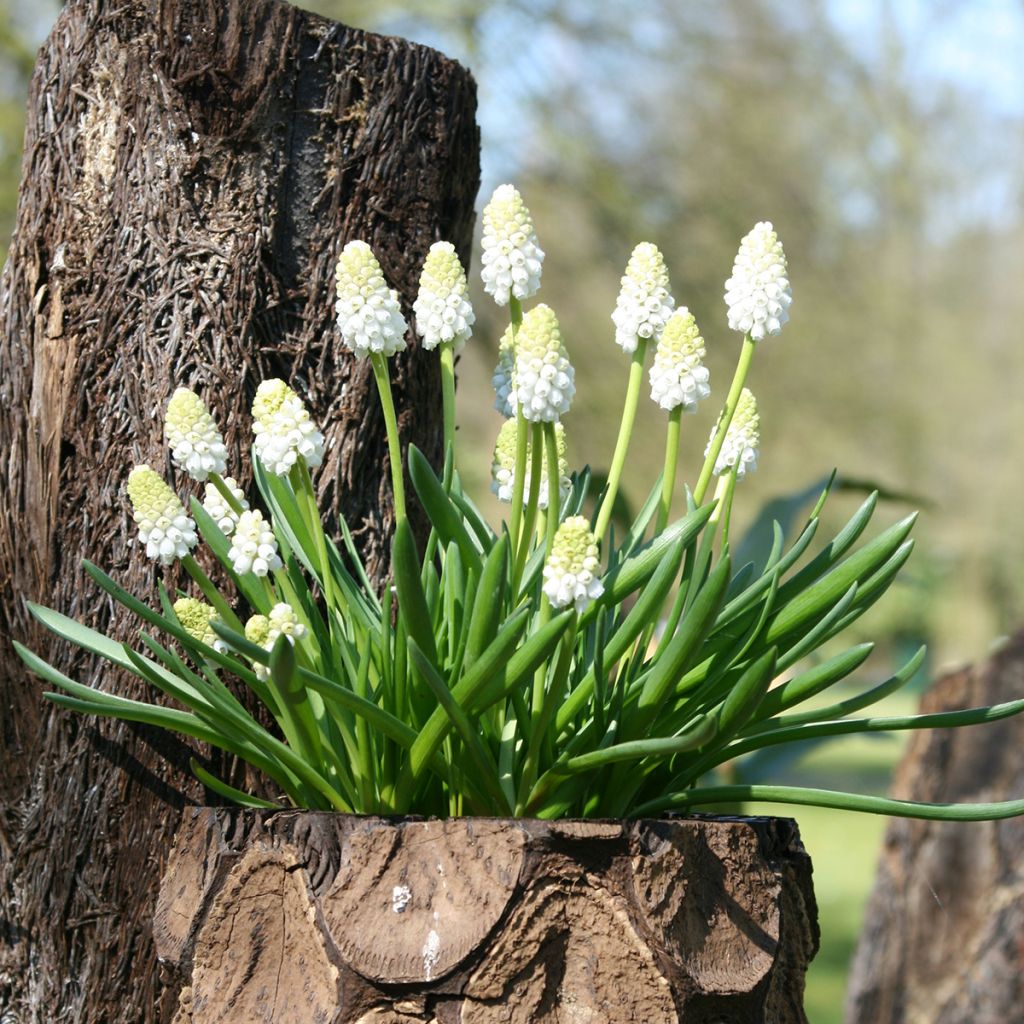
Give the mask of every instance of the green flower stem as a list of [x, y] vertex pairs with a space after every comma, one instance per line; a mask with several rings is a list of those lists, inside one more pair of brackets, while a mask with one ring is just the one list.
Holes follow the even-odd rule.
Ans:
[[[453, 343], [449, 341], [440, 345], [440, 359], [443, 407], [444, 453], [445, 462], [444, 473], [444, 486], [446, 491], [450, 488], [454, 465], [455, 425], [455, 379]], [[449, 451], [453, 454], [449, 460]]]
[[209, 478], [236, 516], [241, 514], [243, 510], [242, 505], [220, 475], [216, 473], [210, 473]]
[[325, 537], [309, 470], [304, 460], [300, 458], [289, 472], [289, 478], [293, 491], [300, 499], [300, 509], [304, 514], [307, 528], [314, 539], [321, 568], [321, 574], [324, 586], [324, 595], [328, 608], [328, 627], [331, 628], [333, 621], [332, 611], [340, 611], [341, 607], [335, 587], [335, 583], [329, 559]]
[[406, 520], [406, 510], [403, 465], [396, 413], [391, 389], [387, 362], [382, 353], [374, 352], [370, 356], [379, 393], [387, 432], [396, 521]]
[[746, 335], [725, 405], [720, 415], [702, 468], [693, 492], [694, 501], [698, 506], [702, 502], [707, 490], [712, 474], [734, 414], [750, 367], [755, 347], [755, 342], [750, 335]]
[[[527, 423], [520, 406], [517, 405], [516, 415], [517, 425], [517, 444], [509, 527], [511, 551], [517, 552], [520, 539], [520, 534], [523, 512], [523, 499], [525, 488], [525, 474], [528, 444]], [[522, 311], [521, 302], [510, 296], [510, 307], [513, 353], [517, 342], [518, 331], [522, 323]]]
[[216, 611], [227, 626], [244, 634], [244, 627], [238, 618], [214, 585], [205, 572], [192, 555], [186, 555], [181, 561], [183, 566], [210, 604]]
[[548, 495], [547, 523], [545, 537], [545, 559], [550, 556], [560, 519], [560, 484], [556, 426], [554, 422], [544, 422], [543, 427], [544, 447], [547, 461]]
[[709, 527], [713, 533], [721, 522], [721, 537], [723, 546], [728, 545], [729, 529], [733, 497], [737, 478], [737, 466], [732, 466], [729, 471], [719, 477], [713, 499], [716, 506], [709, 520]]
[[678, 459], [682, 406], [677, 406], [669, 412], [666, 439], [661, 501], [658, 510], [654, 535], [658, 537], [668, 523], [674, 490]]
[[617, 440], [609, 473], [607, 488], [593, 531], [600, 542], [604, 536], [610, 521], [638, 407], [646, 352], [647, 339], [638, 338], [637, 347], [632, 357], [626, 396]]
[[[527, 424], [525, 432], [528, 439], [532, 433], [530, 453], [530, 489], [526, 500], [525, 517], [522, 526], [522, 533], [517, 550], [513, 575], [513, 589], [517, 597], [519, 584], [529, 555], [537, 514], [543, 463], [543, 432], [541, 424]], [[517, 435], [517, 447], [519, 439]]]
[[[526, 806], [537, 780], [539, 763], [545, 738], [549, 727], [561, 700], [575, 647], [577, 617], [575, 613], [568, 624], [560, 642], [558, 659], [550, 688], [545, 692], [546, 665], [541, 667], [535, 675], [530, 738], [526, 757], [522, 766], [515, 816], [520, 817], [524, 815]], [[545, 596], [542, 602], [542, 613], [545, 608], [550, 618], [550, 606]]]

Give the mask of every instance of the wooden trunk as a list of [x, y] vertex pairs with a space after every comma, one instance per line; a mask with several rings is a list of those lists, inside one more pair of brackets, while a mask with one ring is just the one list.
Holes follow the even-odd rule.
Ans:
[[[135, 698], [145, 685], [109, 672], [33, 626], [23, 602], [40, 601], [116, 635], [134, 635], [139, 625], [117, 615], [79, 567], [87, 556], [142, 596], [155, 597], [155, 572], [135, 542], [122, 487], [134, 462], [170, 472], [162, 437], [162, 410], [175, 385], [193, 386], [208, 400], [225, 432], [236, 476], [251, 442], [249, 406], [260, 379], [283, 376], [298, 389], [328, 437], [328, 458], [315, 476], [326, 508], [343, 509], [377, 579], [386, 569], [391, 510], [384, 428], [369, 366], [348, 357], [333, 326], [333, 267], [343, 242], [358, 237], [371, 243], [409, 312], [423, 258], [433, 240], [448, 239], [468, 259], [479, 171], [474, 82], [466, 70], [427, 48], [342, 27], [275, 0], [69, 0], [41, 51], [31, 90], [18, 218], [0, 295], [0, 704], [0, 1015], [25, 1024], [169, 1020], [177, 994], [166, 995], [157, 971], [150, 926], [159, 878], [182, 807], [205, 799], [186, 767], [193, 751], [218, 775], [243, 782], [237, 766], [148, 728], [84, 719], [42, 703], [40, 681], [29, 677], [11, 651], [10, 638], [24, 641], [72, 677]], [[413, 350], [392, 362], [401, 432], [439, 462], [442, 441], [437, 357]], [[167, 587], [187, 582], [168, 572]]]
[[557, 1024], [573, 1022], [659, 1024], [803, 1024], [804, 973], [819, 944], [810, 864], [792, 820], [758, 818], [540, 822], [502, 819], [392, 820], [313, 812], [186, 809], [161, 888], [155, 928], [160, 963], [183, 984], [175, 1024], [415, 1024]]
[[[851, 974], [846, 1013], [848, 1024], [1007, 1024], [1024, 1020], [1024, 817], [966, 824], [894, 819], [887, 828], [878, 872]], [[895, 774], [892, 792], [900, 798], [928, 802], [981, 802], [1019, 799], [1024, 793], [1024, 715], [969, 729], [915, 731]], [[1024, 632], [1020, 632], [984, 663], [944, 675], [923, 697], [921, 713], [937, 713], [1024, 699]]]

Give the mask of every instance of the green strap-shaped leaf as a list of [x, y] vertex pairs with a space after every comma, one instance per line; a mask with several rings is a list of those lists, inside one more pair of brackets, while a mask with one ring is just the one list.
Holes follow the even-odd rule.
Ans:
[[244, 807], [280, 810], [281, 805], [252, 795], [230, 786], [217, 778], [203, 768], [193, 756], [189, 762], [191, 770], [197, 779], [207, 788], [224, 798]]
[[[658, 612], [676, 577], [685, 549], [685, 541], [680, 537], [674, 545], [666, 549], [660, 562], [633, 607], [622, 622], [609, 637], [601, 653], [601, 661], [605, 669], [609, 670], [622, 658], [645, 629], [656, 619]], [[596, 665], [592, 667], [568, 696], [556, 713], [556, 734], [564, 731], [567, 726], [582, 710], [593, 694], [596, 678]]]
[[436, 667], [438, 663], [438, 656], [434, 637], [432, 616], [421, 581], [419, 559], [411, 527], [407, 519], [402, 519], [397, 523], [392, 548], [392, 564], [400, 609], [410, 636], [414, 640], [431, 663]]
[[893, 555], [907, 537], [915, 522], [916, 513], [895, 524], [837, 566], [806, 590], [798, 594], [779, 609], [767, 631], [767, 642], [773, 643], [809, 621], [814, 621], [846, 592], [853, 583], [868, 578]]
[[422, 453], [415, 445], [409, 445], [408, 457], [410, 477], [432, 525], [444, 545], [457, 544], [465, 564], [478, 574], [482, 571], [480, 551], [467, 532], [462, 515], [450, 499], [443, 485]]
[[757, 710], [755, 718], [759, 720], [767, 719], [816, 695], [852, 673], [866, 660], [874, 648], [874, 643], [863, 643], [855, 646], [842, 653], [808, 669], [782, 684], [768, 691]]
[[491, 811], [498, 815], [508, 815], [512, 811], [498, 782], [498, 768], [482, 741], [479, 732], [456, 701], [444, 681], [412, 640], [409, 647], [411, 657], [469, 752], [476, 770], [475, 784], [486, 791], [492, 805]]
[[504, 533], [490, 551], [485, 559], [476, 592], [479, 598], [473, 607], [469, 622], [467, 643], [464, 664], [466, 668], [471, 667], [486, 647], [492, 643], [503, 615], [505, 600], [505, 587], [507, 579], [508, 535]]
[[952, 821], [982, 821], [1002, 819], [1024, 815], [1024, 799], [989, 803], [925, 803], [818, 789], [767, 785], [735, 785], [691, 789], [653, 800], [638, 807], [634, 814], [642, 816], [712, 804], [734, 804], [744, 802], [765, 802], [824, 807], [842, 810], [918, 819]]

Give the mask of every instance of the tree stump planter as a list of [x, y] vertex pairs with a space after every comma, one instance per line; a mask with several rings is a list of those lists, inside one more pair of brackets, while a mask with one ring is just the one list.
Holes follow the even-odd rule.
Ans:
[[319, 812], [189, 808], [185, 810], [161, 887], [154, 928], [158, 954], [169, 981], [182, 985], [174, 1024], [322, 1022], [326, 1024], [469, 1024], [559, 1022], [773, 1022], [806, 1022], [802, 1006], [805, 971], [819, 944], [810, 860], [790, 819], [697, 817], [664, 820], [550, 822], [478, 818], [443, 820], [373, 818]]

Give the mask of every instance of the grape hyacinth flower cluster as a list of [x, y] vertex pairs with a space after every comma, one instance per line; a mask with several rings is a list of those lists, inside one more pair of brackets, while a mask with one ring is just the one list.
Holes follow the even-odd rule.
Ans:
[[171, 450], [173, 462], [193, 479], [202, 483], [212, 473], [222, 474], [226, 468], [227, 454], [221, 433], [217, 428], [212, 416], [199, 396], [188, 388], [177, 388], [167, 407], [165, 419], [165, 438]]
[[280, 379], [262, 381], [258, 388], [252, 407], [255, 451], [261, 463], [267, 471], [280, 476], [288, 474], [301, 460], [307, 467], [314, 468], [321, 464], [324, 452], [324, 436], [317, 428], [304, 404], [297, 394]]
[[529, 298], [539, 290], [544, 253], [538, 243], [531, 217], [518, 191], [510, 184], [498, 186], [483, 212], [481, 275], [485, 290], [501, 306], [507, 305], [511, 296], [520, 301]]
[[132, 507], [134, 520], [138, 528], [138, 541], [145, 546], [147, 556], [158, 561], [165, 566], [170, 565], [174, 560], [186, 557], [198, 542], [195, 523], [188, 515], [179, 497], [159, 475], [146, 464], [134, 468], [128, 478], [127, 491]]
[[792, 300], [785, 254], [772, 224], [766, 221], [758, 223], [743, 239], [735, 260], [731, 277], [726, 281], [725, 302], [728, 308], [728, 322], [731, 329], [742, 332], [758, 342], [768, 335], [778, 334], [789, 318], [789, 309]]
[[604, 587], [597, 573], [600, 561], [597, 540], [591, 529], [589, 520], [583, 516], [571, 516], [564, 521], [557, 531], [552, 549], [543, 568], [543, 591], [554, 608], [559, 609], [572, 605], [578, 613], [585, 611], [589, 604], [603, 594]]
[[621, 286], [612, 318], [615, 328], [615, 341], [627, 354], [636, 351], [638, 339], [658, 339], [674, 309], [674, 300], [670, 292], [668, 272], [661, 251], [653, 243], [643, 242], [634, 248], [621, 281]]
[[475, 321], [475, 315], [467, 296], [468, 287], [465, 272], [452, 244], [448, 242], [436, 242], [430, 247], [421, 275], [418, 294], [413, 309], [416, 319], [416, 328], [425, 349], [432, 350], [443, 343], [451, 343], [456, 355], [460, 352], [471, 335], [471, 328]]
[[520, 407], [526, 420], [534, 422], [555, 422], [568, 412], [575, 391], [574, 370], [569, 360], [558, 321], [551, 308], [540, 303], [525, 314], [517, 339], [513, 379], [513, 390], [510, 396], [511, 405]]
[[667, 322], [659, 339], [653, 365], [650, 370], [651, 398], [663, 409], [670, 411], [680, 406], [687, 413], [696, 413], [699, 402], [710, 395], [709, 372], [702, 362], [706, 354], [705, 345], [694, 317], [685, 306], [674, 312]]

